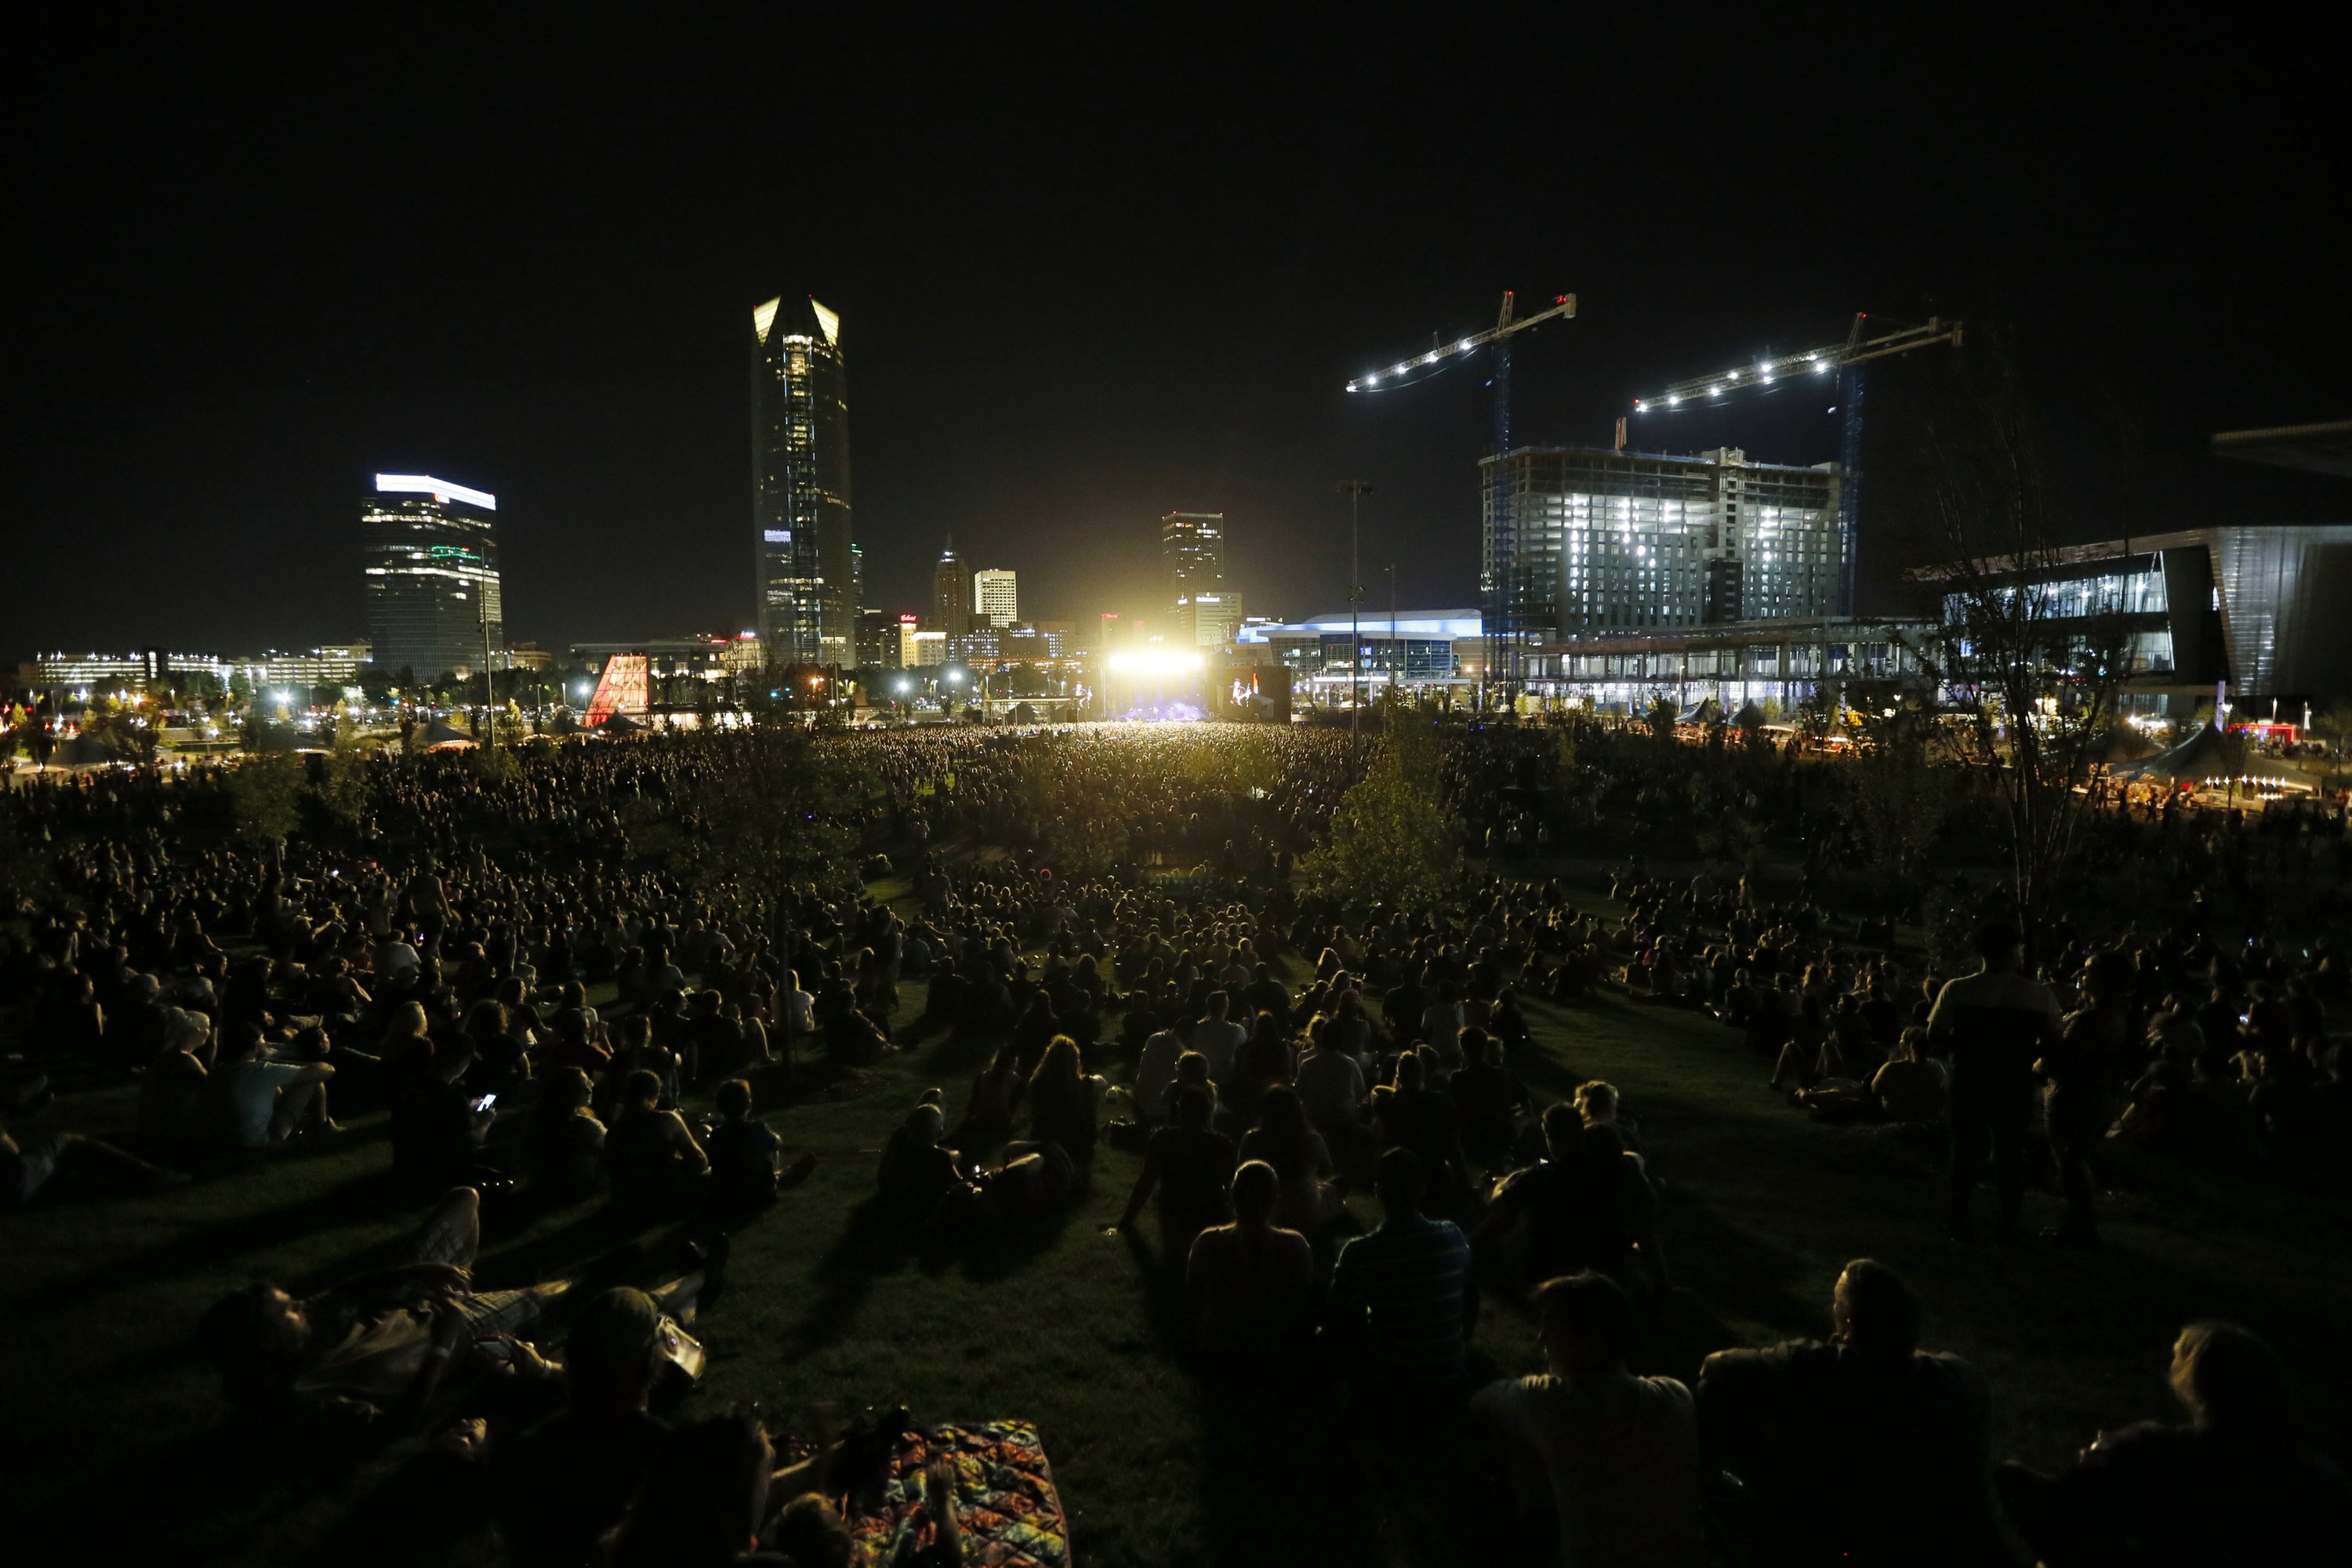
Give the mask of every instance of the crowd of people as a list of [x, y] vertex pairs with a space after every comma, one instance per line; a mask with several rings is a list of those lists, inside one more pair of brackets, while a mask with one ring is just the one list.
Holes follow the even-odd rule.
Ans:
[[[239, 832], [234, 773], [48, 775], [0, 793], [14, 907], [0, 928], [0, 1009], [14, 1046], [0, 1106], [41, 1136], [0, 1135], [0, 1205], [180, 1185], [341, 1136], [347, 1121], [385, 1114], [391, 1179], [427, 1215], [407, 1263], [304, 1300], [261, 1284], [214, 1304], [198, 1334], [243, 1417], [278, 1429], [384, 1436], [446, 1412], [446, 1379], [489, 1389], [443, 1442], [480, 1468], [518, 1563], [766, 1561], [847, 1562], [842, 1428], [827, 1420], [808, 1459], [780, 1468], [756, 1421], [656, 1417], [656, 1391], [699, 1375], [701, 1320], [724, 1292], [730, 1247], [815, 1165], [762, 1119], [754, 1097], [947, 1049], [985, 1065], [909, 1108], [873, 1173], [879, 1212], [910, 1239], [950, 1248], [1060, 1223], [1118, 1164], [1119, 1231], [1181, 1283], [1202, 1374], [1346, 1410], [1367, 1434], [1456, 1433], [1512, 1503], [1514, 1551], [1566, 1563], [1999, 1562], [1998, 1517], [2049, 1562], [2188, 1561], [2262, 1517], [2284, 1542], [2342, 1531], [2344, 1479], [2293, 1426], [2279, 1358], [2242, 1327], [2192, 1324], [2172, 1368], [2188, 1424], [2107, 1436], [2063, 1476], [1993, 1468], [1987, 1384], [1959, 1359], [1919, 1349], [1921, 1305], [1894, 1269], [1858, 1258], [1835, 1281], [1830, 1338], [1710, 1356], [1692, 1384], [1633, 1372], [1675, 1289], [1661, 1224], [1673, 1160], [1607, 1081], [1559, 1093], [1528, 1010], [1609, 994], [1712, 1014], [1806, 1115], [1941, 1131], [1949, 1146], [1946, 1226], [1974, 1238], [1973, 1191], [1991, 1166], [1996, 1241], [2021, 1242], [2033, 1138], [2045, 1142], [2064, 1210], [2051, 1239], [2095, 1247], [2102, 1145], [2331, 1181], [2352, 1141], [2331, 1009], [2352, 1004], [2340, 950], [2281, 933], [2261, 873], [2291, 852], [2247, 830], [2121, 822], [2245, 886], [2250, 940], [2218, 921], [2047, 931], [2031, 964], [2016, 927], [1983, 921], [1969, 952], [1901, 961], [1885, 914], [1832, 915], [1811, 882], [1623, 864], [1602, 900], [1543, 861], [1566, 829], [1643, 806], [1643, 777], [1532, 726], [1451, 733], [1431, 789], [1455, 819], [1505, 829], [1444, 903], [1348, 908], [1296, 875], [1361, 764], [1344, 732], [1158, 726], [1029, 735], [969, 730], [836, 737], [791, 762], [825, 773], [857, 875], [719, 876], [680, 839], [725, 834], [745, 758], [726, 735], [531, 749], [500, 767], [442, 755], [375, 762], [355, 815], [310, 802], [303, 831], [267, 842]], [[560, 1279], [477, 1290], [471, 1272], [487, 1208], [597, 1201], [668, 1240], [616, 1247]], [[1510, 1303], [1538, 1324], [1544, 1373], [1470, 1388], [1481, 1303]], [[135, 1082], [136, 1134], [114, 1142], [51, 1125], [83, 1085]], [[930, 1476], [919, 1538], [932, 1560], [958, 1559], [952, 1477]], [[1749, 793], [1801, 821], [1819, 789], [1781, 770]], [[1062, 807], [1074, 795], [1118, 805], [1077, 844]]]

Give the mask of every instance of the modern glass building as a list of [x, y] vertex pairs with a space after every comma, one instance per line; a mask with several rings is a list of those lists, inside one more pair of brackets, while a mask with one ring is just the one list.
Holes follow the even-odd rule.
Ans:
[[840, 342], [841, 318], [812, 298], [788, 302], [779, 296], [752, 310], [751, 402], [757, 629], [771, 661], [848, 664], [855, 657], [857, 562], [854, 546], [845, 374]]
[[1319, 703], [1340, 702], [1358, 690], [1374, 701], [1387, 685], [1423, 689], [1475, 682], [1484, 629], [1479, 610], [1452, 609], [1370, 610], [1354, 618], [1344, 609], [1286, 624], [1253, 623], [1237, 628], [1235, 652], [1259, 663], [1277, 665], [1292, 673], [1293, 689], [1304, 700]]
[[478, 674], [504, 638], [500, 577], [494, 526], [495, 496], [426, 475], [379, 474], [362, 511], [361, 534], [367, 622], [374, 664], [399, 680], [427, 681], [458, 670]]
[[[2122, 636], [2128, 663], [2126, 694], [2133, 707], [2168, 712], [2173, 697], [2209, 701], [2219, 682], [2227, 681], [2232, 698], [2327, 698], [2352, 689], [2352, 639], [2344, 620], [2352, 601], [2352, 524], [2216, 525], [2057, 549], [2030, 563], [1998, 558], [1983, 564], [2004, 591], [2038, 595], [2055, 631], [2070, 621], [2111, 627]], [[1945, 588], [1945, 617], [1955, 624], [1964, 618], [1963, 568], [1941, 565], [1915, 572], [1915, 579]]]
[[[1517, 624], [1538, 639], [1708, 625], [1780, 616], [1822, 616], [1835, 610], [1843, 554], [1837, 514], [1839, 476], [1834, 464], [1805, 468], [1749, 462], [1738, 447], [1685, 457], [1582, 447], [1520, 448], [1480, 462], [1484, 529], [1481, 584], [1490, 605], [1506, 594], [1517, 605]], [[1496, 509], [1507, 484], [1516, 531], [1516, 567], [1510, 583], [1497, 581]]]

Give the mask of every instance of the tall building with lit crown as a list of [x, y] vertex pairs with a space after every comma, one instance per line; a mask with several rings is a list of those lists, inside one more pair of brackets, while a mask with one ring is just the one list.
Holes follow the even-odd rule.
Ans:
[[489, 493], [425, 475], [376, 474], [373, 492], [362, 505], [360, 534], [369, 637], [376, 666], [398, 678], [426, 681], [457, 669], [478, 673], [504, 637], [499, 565], [493, 522], [497, 499]]
[[934, 568], [931, 612], [928, 629], [940, 631], [949, 637], [961, 637], [971, 629], [974, 600], [972, 574], [969, 565], [957, 554], [951, 534], [947, 537], [942, 553]]
[[974, 573], [972, 576], [975, 612], [980, 620], [1000, 628], [1013, 626], [1019, 621], [1016, 572], [1005, 569], [983, 569]]
[[[1491, 605], [1501, 592], [1517, 598], [1519, 625], [1534, 632], [1567, 637], [1837, 613], [1843, 547], [1838, 522], [1839, 472], [1836, 464], [1799, 467], [1750, 462], [1738, 447], [1684, 457], [1581, 447], [1518, 448], [1480, 462], [1485, 538], [1481, 576]], [[1506, 476], [1517, 535], [1515, 582], [1496, 583], [1495, 523], [1499, 483]]]
[[1195, 646], [1202, 632], [1198, 601], [1206, 600], [1215, 624], [1222, 625], [1230, 607], [1232, 621], [1239, 625], [1238, 597], [1226, 593], [1223, 574], [1225, 514], [1171, 512], [1160, 520], [1161, 571], [1171, 620], [1170, 642], [1184, 646]]
[[789, 302], [779, 297], [752, 311], [751, 401], [757, 627], [771, 661], [849, 664], [855, 658], [857, 563], [853, 531], [847, 406], [840, 317], [812, 298]]

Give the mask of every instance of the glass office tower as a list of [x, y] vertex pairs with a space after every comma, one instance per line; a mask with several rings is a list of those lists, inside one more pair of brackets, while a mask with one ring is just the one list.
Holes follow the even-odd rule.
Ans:
[[787, 301], [780, 296], [752, 311], [751, 394], [757, 626], [770, 661], [849, 664], [855, 657], [856, 570], [853, 536], [845, 374], [840, 345], [840, 317], [813, 299]]
[[361, 530], [368, 625], [375, 666], [404, 680], [427, 681], [458, 669], [478, 674], [504, 638], [498, 549], [493, 526], [496, 500], [492, 494], [423, 475], [377, 474], [374, 493], [363, 504]]

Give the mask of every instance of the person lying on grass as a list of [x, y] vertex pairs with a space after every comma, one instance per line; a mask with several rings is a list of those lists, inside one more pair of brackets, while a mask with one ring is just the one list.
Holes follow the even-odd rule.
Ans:
[[0, 1124], [0, 1213], [26, 1207], [39, 1197], [58, 1198], [78, 1192], [137, 1192], [161, 1190], [187, 1184], [191, 1177], [184, 1171], [156, 1165], [102, 1141], [68, 1131], [22, 1143]]
[[[205, 1312], [197, 1328], [197, 1344], [219, 1371], [227, 1397], [244, 1415], [265, 1421], [394, 1435], [409, 1430], [431, 1403], [458, 1351], [526, 1331], [573, 1290], [572, 1281], [560, 1279], [512, 1289], [476, 1290], [470, 1271], [480, 1243], [479, 1194], [458, 1187], [436, 1204], [409, 1247], [409, 1260], [300, 1300], [274, 1284], [259, 1283], [226, 1295]], [[697, 1300], [707, 1281], [698, 1270], [667, 1284], [654, 1295], [667, 1311], [682, 1312]]]

